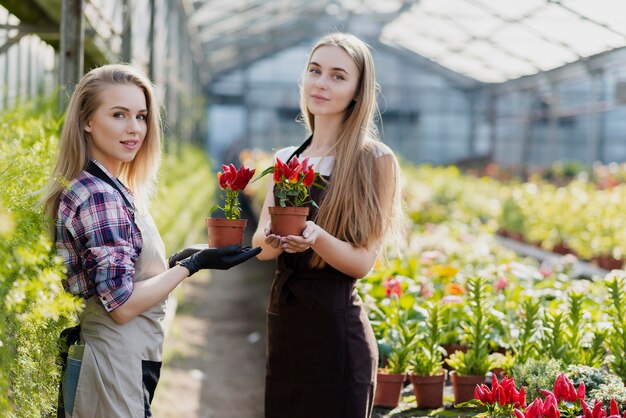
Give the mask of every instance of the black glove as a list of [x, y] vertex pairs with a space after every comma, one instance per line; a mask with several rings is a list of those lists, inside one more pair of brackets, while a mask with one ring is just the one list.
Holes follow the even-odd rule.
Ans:
[[208, 248], [208, 244], [195, 244], [182, 250], [171, 255], [168, 260], [168, 264], [169, 268], [173, 268], [176, 265], [181, 261], [202, 250]]
[[255, 256], [261, 252], [261, 247], [252, 248], [248, 247], [243, 248], [237, 244], [229, 247], [217, 248], [209, 248], [202, 250], [179, 262], [178, 264], [188, 269], [191, 275], [202, 269], [216, 269], [225, 270], [237, 265]]

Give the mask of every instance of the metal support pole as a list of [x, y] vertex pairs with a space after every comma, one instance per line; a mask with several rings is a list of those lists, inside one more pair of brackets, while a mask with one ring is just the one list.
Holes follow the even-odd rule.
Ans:
[[149, 75], [150, 79], [154, 82], [155, 78], [155, 59], [154, 42], [155, 20], [156, 11], [155, 7], [155, 0], [150, 0], [149, 6], [150, 8], [150, 15], [149, 34], [148, 38], [149, 58]]
[[489, 127], [489, 158], [491, 161], [495, 161], [497, 154], [497, 146], [498, 138], [496, 130], [497, 117], [496, 112], [496, 108], [497, 100], [495, 94], [491, 93], [489, 97], [487, 112], [487, 120]]
[[602, 160], [603, 154], [603, 124], [601, 118], [603, 118], [605, 112], [601, 112], [599, 103], [602, 101], [601, 95], [603, 94], [603, 71], [599, 69], [588, 72], [591, 84], [589, 108], [589, 128], [587, 145], [588, 147], [587, 154], [589, 159], [588, 162], [590, 165], [599, 160]]
[[122, 35], [122, 60], [127, 63], [131, 63], [132, 59], [132, 4], [131, 0], [123, 0], [122, 17], [123, 22]]
[[468, 133], [468, 145], [467, 149], [468, 155], [471, 158], [476, 156], [476, 131], [477, 127], [476, 120], [476, 95], [475, 91], [465, 91], [464, 95], [468, 103], [469, 110]]
[[70, 96], [73, 91], [75, 85], [83, 75], [84, 65], [84, 0], [63, 0], [61, 8], [61, 25], [60, 29], [61, 33], [60, 50], [60, 96], [59, 105], [64, 109], [66, 99]]

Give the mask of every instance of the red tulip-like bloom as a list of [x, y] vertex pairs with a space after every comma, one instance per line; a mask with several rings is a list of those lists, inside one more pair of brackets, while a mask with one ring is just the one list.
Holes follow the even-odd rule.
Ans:
[[214, 206], [211, 211], [220, 209], [224, 212], [226, 219], [239, 219], [241, 212], [238, 197], [239, 192], [245, 188], [255, 173], [255, 169], [249, 169], [242, 165], [238, 171], [232, 163], [228, 165], [222, 165], [222, 172], [217, 172], [217, 177], [219, 182], [220, 188], [224, 193], [224, 207], [218, 205]]
[[581, 400], [581, 404], [583, 411], [583, 415], [579, 416], [579, 418], [621, 418], [626, 417], [626, 410], [623, 416], [624, 417], [620, 416], [619, 409], [617, 403], [614, 399], [611, 399], [610, 404], [609, 411], [610, 415], [607, 416], [607, 412], [603, 405], [601, 401], [597, 400], [595, 402], [593, 409], [590, 409], [586, 402], [583, 400]]
[[495, 374], [492, 377], [491, 389], [487, 386], [483, 384], [476, 386], [474, 393], [474, 398], [487, 407], [488, 410], [494, 414], [511, 414], [515, 408], [526, 408], [525, 390], [522, 386], [519, 391], [515, 388], [514, 378], [504, 377], [499, 383]]
[[239, 190], [243, 190], [248, 184], [255, 172], [255, 169], [249, 169], [242, 165], [238, 171], [232, 163], [228, 165], [222, 165], [222, 172], [218, 172], [218, 178], [221, 190], [229, 189], [234, 191]]
[[314, 182], [316, 176], [313, 165], [309, 164], [309, 157], [306, 158], [301, 161], [294, 155], [286, 165], [280, 158], [276, 158], [274, 165], [263, 172], [261, 177], [269, 173], [273, 173], [273, 180], [277, 188], [277, 195], [280, 207], [288, 204], [291, 206], [300, 206], [310, 202], [316, 204], [310, 199], [309, 188]]
[[580, 383], [578, 390], [576, 390], [570, 380], [566, 377], [564, 373], [560, 373], [554, 384], [554, 395], [558, 402], [564, 401], [569, 402], [574, 402], [578, 399], [585, 399], [585, 388], [584, 383]]
[[519, 409], [515, 409], [514, 413], [517, 418], [560, 418], [560, 413], [556, 399], [553, 394], [549, 394], [544, 401], [540, 398], [535, 399], [526, 409], [525, 412], [521, 412]]

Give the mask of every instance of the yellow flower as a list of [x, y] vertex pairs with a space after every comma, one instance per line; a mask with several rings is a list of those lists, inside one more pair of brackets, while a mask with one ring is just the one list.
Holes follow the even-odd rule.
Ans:
[[459, 270], [453, 266], [447, 265], [435, 265], [429, 269], [430, 274], [437, 277], [444, 278], [452, 278], [457, 274]]

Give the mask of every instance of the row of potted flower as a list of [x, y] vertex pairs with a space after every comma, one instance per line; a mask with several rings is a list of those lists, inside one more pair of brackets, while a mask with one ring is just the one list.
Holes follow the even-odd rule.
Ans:
[[606, 268], [621, 268], [626, 251], [626, 242], [622, 226], [626, 221], [620, 210], [620, 202], [626, 200], [626, 184], [617, 184], [612, 188], [601, 189], [585, 179], [574, 180], [565, 186], [559, 187], [544, 181], [501, 183], [487, 177], [478, 178], [463, 174], [455, 167], [434, 168], [427, 166], [413, 167], [406, 163], [403, 171], [412, 187], [407, 189], [408, 207], [413, 220], [420, 223], [437, 222], [451, 218], [469, 222], [480, 221], [503, 233], [550, 250], [577, 254], [581, 259], [592, 260]]
[[[477, 222], [466, 224], [453, 219], [437, 224], [414, 225], [407, 249], [409, 257], [386, 269], [380, 268], [360, 284], [382, 347], [381, 353], [386, 353], [385, 345], [391, 345], [389, 354], [393, 359], [396, 351], [405, 351], [407, 338], [392, 338], [407, 332], [389, 331], [391, 314], [389, 307], [396, 305], [403, 312], [395, 315], [403, 318], [404, 324], [420, 316], [420, 307], [427, 303], [440, 303], [444, 313], [440, 327], [438, 352], [444, 351], [442, 347], [448, 336], [468, 345], [467, 353], [457, 352], [444, 365], [455, 369], [451, 379], [455, 384], [458, 377], [477, 365], [486, 365], [486, 370], [499, 366], [511, 372], [515, 364], [538, 358], [549, 359], [555, 356], [565, 363], [580, 362], [599, 366], [606, 357], [606, 341], [602, 333], [594, 332], [594, 328], [606, 321], [610, 309], [600, 309], [607, 296], [607, 287], [584, 280], [576, 280], [569, 275], [574, 257], [564, 257], [561, 264], [549, 266], [524, 261], [502, 249], [489, 233], [492, 229], [488, 223]], [[490, 307], [485, 310], [492, 319], [487, 321], [472, 313], [472, 309], [481, 305], [469, 297], [472, 278], [478, 274], [488, 281], [485, 295]], [[391, 360], [387, 371], [402, 373], [420, 374], [424, 348], [417, 345], [411, 354], [400, 356], [407, 359], [403, 369]], [[432, 334], [424, 326], [415, 339], [426, 342]], [[565, 299], [568, 307], [560, 312], [552, 309]], [[495, 348], [505, 349], [510, 353], [505, 356], [493, 352]], [[485, 372], [481, 371], [472, 385], [485, 379]], [[614, 339], [612, 345], [618, 353], [621, 349]], [[618, 280], [613, 293], [624, 284]], [[550, 335], [569, 336], [550, 340]], [[482, 342], [478, 346], [472, 347], [471, 340]], [[593, 344], [581, 342], [589, 336]], [[567, 289], [573, 286], [577, 291], [568, 293]], [[413, 385], [418, 399], [419, 386]], [[482, 327], [471, 327], [482, 322]], [[400, 394], [396, 391], [396, 402]], [[462, 332], [449, 332], [456, 329]]]

